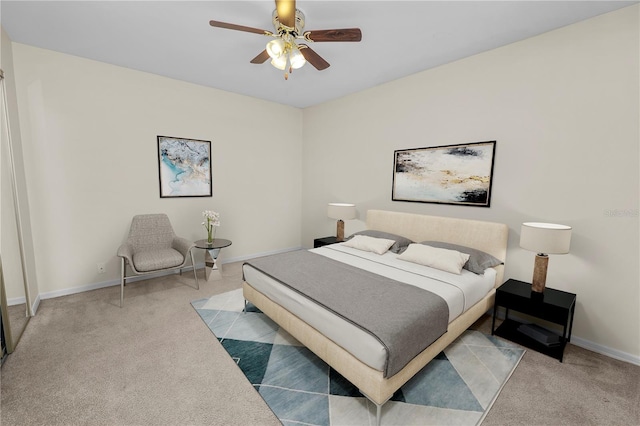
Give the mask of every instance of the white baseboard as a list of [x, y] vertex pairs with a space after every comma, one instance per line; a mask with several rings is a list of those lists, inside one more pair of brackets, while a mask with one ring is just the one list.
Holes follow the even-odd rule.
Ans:
[[611, 358], [627, 362], [636, 365], [640, 366], [640, 356], [635, 355], [604, 346], [579, 337], [572, 335], [571, 341], [570, 343], [585, 349], [607, 356]]
[[[570, 344], [607, 356], [611, 358], [619, 360], [640, 366], [640, 356], [628, 353], [599, 344], [593, 342], [582, 338], [572, 333]], [[530, 319], [520, 316], [516, 313], [511, 312], [508, 319], [513, 319], [520, 322], [530, 322]], [[500, 312], [500, 309], [496, 318], [504, 319], [504, 311]], [[486, 313], [491, 317], [493, 314], [493, 309], [492, 309]]]
[[[98, 289], [107, 287], [120, 285], [121, 282], [119, 278], [118, 279], [110, 280], [91, 284], [82, 286], [58, 290], [39, 294], [38, 299], [44, 300], [59, 297], [75, 294]], [[127, 277], [127, 282], [135, 282], [158, 277], [179, 274], [180, 270], [173, 270], [154, 274]], [[204, 267], [204, 263], [196, 263], [196, 269], [200, 269]], [[188, 268], [182, 268], [183, 273], [192, 270], [190, 265]]]
[[[12, 298], [7, 300], [7, 306], [12, 306], [16, 305], [25, 304], [26, 302], [26, 297], [22, 296], [20, 297]], [[40, 295], [38, 295], [32, 304], [31, 308], [32, 310], [33, 315], [35, 315], [35, 311], [36, 312], [40, 302]]]
[[[34, 303], [35, 308], [33, 312], [35, 313], [40, 302], [40, 300], [44, 300], [59, 297], [75, 294], [107, 287], [120, 285], [120, 278], [117, 279], [94, 283], [82, 286], [52, 291], [51, 292], [41, 293], [36, 297], [37, 303]], [[232, 263], [240, 261], [248, 260], [253, 258], [293, 251], [300, 249], [302, 247], [298, 247], [260, 253], [221, 260], [220, 264]], [[134, 282], [167, 275], [178, 274], [180, 270], [173, 270], [155, 274], [151, 274], [127, 278], [127, 282]], [[200, 269], [205, 267], [205, 263], [196, 263], [196, 269]], [[186, 273], [192, 270], [190, 266], [182, 268], [182, 272]], [[25, 303], [25, 297], [12, 299], [17, 302], [13, 304], [18, 304], [17, 300], [22, 299], [21, 303]]]
[[7, 306], [12, 306], [26, 303], [26, 298], [25, 296], [22, 296], [18, 297], [7, 299]]

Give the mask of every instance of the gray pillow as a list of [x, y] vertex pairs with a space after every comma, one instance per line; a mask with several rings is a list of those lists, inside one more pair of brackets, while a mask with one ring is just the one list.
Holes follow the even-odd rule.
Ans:
[[463, 268], [477, 274], [483, 274], [486, 268], [493, 267], [504, 263], [503, 262], [491, 255], [483, 251], [468, 247], [450, 243], [434, 241], [424, 241], [419, 244], [427, 245], [433, 247], [454, 250], [463, 253], [469, 254], [470, 257], [463, 267]]
[[405, 251], [409, 244], [413, 243], [413, 241], [407, 238], [394, 234], [381, 231], [371, 230], [365, 230], [354, 233], [346, 239], [350, 239], [356, 235], [362, 235], [371, 237], [376, 238], [382, 238], [392, 240], [396, 241], [395, 242], [388, 251], [398, 254]]

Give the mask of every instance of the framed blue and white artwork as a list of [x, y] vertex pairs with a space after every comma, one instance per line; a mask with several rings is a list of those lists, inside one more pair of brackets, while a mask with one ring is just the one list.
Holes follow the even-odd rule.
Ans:
[[465, 144], [398, 150], [394, 151], [394, 166], [392, 196], [392, 201], [403, 201], [490, 207], [490, 203], [493, 173], [496, 141], [488, 141]]
[[209, 141], [162, 136], [157, 136], [158, 150], [160, 198], [183, 197], [209, 197], [213, 196], [212, 187], [211, 142]]

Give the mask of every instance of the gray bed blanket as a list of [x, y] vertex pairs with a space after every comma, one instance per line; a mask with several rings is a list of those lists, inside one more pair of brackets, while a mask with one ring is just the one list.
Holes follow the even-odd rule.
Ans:
[[447, 303], [438, 295], [411, 285], [396, 281], [356, 267], [304, 250], [300, 250], [258, 258], [245, 262], [249, 265], [329, 310], [367, 332], [380, 341], [387, 353], [387, 360], [383, 373], [385, 377], [392, 377], [417, 355], [447, 331], [449, 313]]

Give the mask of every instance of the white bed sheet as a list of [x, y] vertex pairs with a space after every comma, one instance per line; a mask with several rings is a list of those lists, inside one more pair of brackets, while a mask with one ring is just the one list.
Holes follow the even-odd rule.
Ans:
[[[483, 298], [494, 287], [496, 272], [492, 267], [486, 270], [484, 275], [477, 275], [463, 269], [461, 276], [397, 259], [397, 254], [388, 252], [383, 255], [367, 252], [337, 244], [309, 250], [310, 251], [353, 266], [402, 282], [428, 290], [442, 297], [449, 307], [449, 323]], [[254, 288], [298, 317], [372, 368], [383, 371], [386, 359], [386, 351], [377, 339], [359, 328], [248, 265], [243, 265], [244, 279]]]

